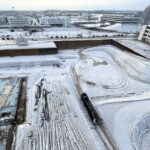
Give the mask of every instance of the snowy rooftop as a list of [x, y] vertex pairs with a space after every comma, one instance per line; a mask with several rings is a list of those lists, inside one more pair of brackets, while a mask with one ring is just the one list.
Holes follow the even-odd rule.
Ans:
[[20, 50], [27, 49], [42, 49], [47, 48], [45, 49], [50, 48], [56, 48], [56, 46], [54, 42], [50, 41], [48, 42], [42, 42], [30, 43], [27, 45], [20, 46], [16, 44], [2, 45], [0, 45], [0, 50], [19, 50], [22, 49]]

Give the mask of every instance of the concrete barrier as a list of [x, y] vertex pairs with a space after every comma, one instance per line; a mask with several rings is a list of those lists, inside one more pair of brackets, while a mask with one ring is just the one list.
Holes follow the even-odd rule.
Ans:
[[21, 78], [20, 84], [19, 86], [19, 90], [17, 104], [17, 108], [15, 117], [11, 124], [12, 124], [9, 130], [9, 131], [7, 139], [6, 150], [11, 150], [13, 149], [12, 146], [14, 136], [13, 132], [14, 134], [16, 130], [18, 126], [18, 125], [22, 124], [25, 120], [26, 114], [26, 94], [27, 82], [27, 78]]
[[73, 40], [59, 41], [55, 41], [55, 43], [58, 49], [63, 49], [76, 48], [89, 47], [101, 45], [106, 45], [111, 44], [111, 41], [113, 40], [109, 39], [105, 39], [99, 40], [95, 39], [95, 40], [90, 39], [86, 39], [82, 40], [81, 39], [77, 40]]
[[114, 39], [98, 39], [100, 40], [96, 39], [95, 40], [93, 39], [78, 39], [80, 40], [75, 39], [77, 40], [73, 40], [59, 41], [55, 41], [55, 43], [58, 49], [62, 49], [60, 50], [66, 49], [83, 48], [96, 46], [103, 45], [111, 45], [116, 47], [123, 51], [128, 51], [126, 52], [132, 53], [134, 54], [145, 58], [144, 56], [136, 52], [132, 49], [120, 43]]
[[107, 45], [112, 45], [120, 49], [120, 50], [129, 52], [135, 54], [143, 57], [145, 57], [136, 52], [132, 49], [120, 43], [114, 39], [73, 39], [67, 39], [65, 40], [58, 40], [54, 41], [54, 42], [56, 46], [55, 48], [47, 48], [25, 49], [18, 49], [10, 50], [4, 49], [6, 50], [0, 50], [0, 57], [3, 56], [13, 56], [30, 55], [41, 55], [52, 54], [56, 54], [58, 53], [58, 49], [62, 49], [60, 50], [66, 49], [83, 48], [94, 47], [92, 46]]
[[12, 50], [6, 50], [8, 49], [4, 50], [0, 50], [0, 57], [5, 56], [16, 56], [31, 55], [40, 55], [53, 54], [57, 54], [58, 52], [57, 53], [57, 48], [40, 48], [38, 49], [24, 49], [14, 50], [16, 49]]

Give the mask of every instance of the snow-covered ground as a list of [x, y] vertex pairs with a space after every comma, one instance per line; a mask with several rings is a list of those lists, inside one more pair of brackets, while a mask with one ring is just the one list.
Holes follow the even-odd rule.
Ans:
[[[105, 45], [89, 48], [59, 50], [57, 55], [35, 56], [28, 56], [6, 57], [0, 58], [0, 78], [9, 76], [24, 77], [28, 77], [27, 94], [27, 112], [25, 122], [24, 124], [18, 126], [13, 143], [14, 150], [24, 150], [28, 149], [33, 150], [48, 150], [51, 148], [55, 150], [75, 150], [73, 149], [86, 150], [88, 149], [93, 150], [99, 149], [100, 150], [106, 149], [103, 143], [103, 138], [100, 137], [95, 127], [89, 119], [86, 111], [80, 99], [79, 91], [85, 92], [88, 96], [105, 123], [109, 132], [113, 138], [119, 150], [130, 149], [128, 150], [140, 149], [139, 144], [142, 140], [142, 148], [148, 147], [149, 133], [149, 116], [150, 80], [150, 61], [146, 59], [124, 51], [110, 45]], [[59, 66], [53, 66], [57, 63]]]
[[136, 150], [144, 149], [148, 149], [149, 145], [149, 133], [150, 127], [149, 121], [150, 117], [149, 116], [150, 110], [149, 106], [150, 102], [150, 91], [149, 93], [150, 85], [149, 79], [150, 75], [150, 62], [146, 59], [142, 58], [126, 52], [123, 52], [111, 46], [100, 46], [79, 51], [80, 58], [74, 65], [75, 70], [78, 77], [78, 79], [83, 91], [87, 93], [91, 99], [92, 102], [101, 117], [106, 124], [106, 127], [112, 136], [119, 150], [131, 150], [138, 149]]
[[35, 83], [30, 91], [31, 96], [28, 102], [27, 115], [26, 123], [18, 127], [16, 138], [17, 139], [14, 145], [15, 149], [18, 150], [34, 149], [47, 150], [51, 149], [58, 150], [77, 150], [75, 149], [90, 150], [96, 149], [100, 150], [104, 149], [104, 145], [102, 143], [96, 142], [92, 129], [90, 129], [89, 125], [81, 109], [75, 94], [72, 90], [72, 85], [69, 78], [65, 75], [63, 76], [59, 76], [51, 77], [47, 76], [41, 79]]
[[0, 37], [7, 37], [9, 34], [9, 37], [14, 38], [18, 37], [20, 35], [25, 35], [29, 32], [27, 32], [23, 30], [15, 30], [15, 32], [12, 32], [8, 29], [0, 29]]
[[122, 23], [118, 23], [105, 27], [100, 28], [103, 29], [110, 31], [109, 30], [121, 32], [136, 33], [138, 33], [139, 32], [141, 27], [140, 24], [124, 23], [120, 24]]
[[118, 149], [123, 150], [132, 150], [137, 149], [135, 150], [140, 150], [144, 149], [145, 150], [149, 149], [149, 139], [150, 141], [149, 134], [149, 117], [150, 109], [149, 107], [150, 101], [149, 97], [148, 99], [141, 98], [138, 100], [130, 100], [130, 98], [128, 98], [128, 102], [123, 100], [118, 102], [117, 101], [113, 102], [109, 101], [105, 104], [97, 105], [96, 107], [99, 112], [99, 113], [105, 122], [109, 131], [114, 139], [118, 147]]
[[56, 28], [58, 29], [47, 29], [42, 32], [38, 32], [34, 33], [29, 37], [32, 38], [44, 38], [42, 37], [49, 38], [73, 38], [86, 37], [84, 38], [89, 37], [93, 37], [102, 36], [106, 35], [111, 37], [115, 35], [118, 35], [118, 33], [114, 32], [105, 32], [93, 31], [85, 29], [79, 28], [68, 28], [60, 29]]
[[136, 40], [129, 40], [123, 39], [125, 40], [117, 40], [117, 41], [126, 46], [130, 48], [136, 52], [144, 56], [149, 59], [150, 59], [150, 45], [146, 44]]
[[[81, 59], [75, 63], [75, 68], [78, 75], [83, 89], [90, 97], [103, 97], [104, 95], [104, 98], [112, 96], [123, 96], [133, 94], [139, 94], [144, 91], [148, 91], [150, 87], [149, 81], [150, 69], [150, 62], [132, 54], [127, 53], [123, 52], [116, 48], [112, 46], [99, 46], [101, 47], [96, 47], [83, 50], [82, 51], [80, 55]], [[139, 75], [140, 72], [140, 77]]]
[[102, 27], [107, 26], [109, 26], [111, 24], [109, 23], [95, 23], [91, 24], [83, 24], [79, 26], [86, 27], [88, 30], [88, 28], [92, 28], [97, 29], [95, 28], [99, 29], [97, 28], [104, 26]]
[[23, 57], [25, 56], [15, 57], [2, 57], [0, 60], [0, 68], [2, 69], [7, 68], [7, 70], [12, 69], [12, 68], [16, 70], [20, 69], [23, 70], [27, 68], [40, 67], [48, 67], [46, 66], [53, 67], [58, 67], [62, 66], [62, 62], [61, 61], [57, 56], [46, 55], [42, 55], [40, 56], [29, 56]]
[[9, 125], [6, 126], [5, 124], [4, 126], [0, 126], [0, 150], [6, 150], [7, 141], [7, 137], [8, 137], [9, 130], [11, 126]]

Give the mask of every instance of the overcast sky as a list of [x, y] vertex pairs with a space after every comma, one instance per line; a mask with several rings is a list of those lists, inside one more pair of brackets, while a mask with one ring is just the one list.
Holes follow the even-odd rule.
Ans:
[[0, 10], [6, 10], [4, 9], [11, 10], [14, 6], [16, 10], [20, 9], [25, 10], [38, 10], [51, 9], [72, 10], [70, 9], [79, 10], [88, 10], [86, 9], [95, 10], [103, 10], [101, 9], [110, 10], [144, 10], [145, 7], [149, 5], [150, 5], [150, 0], [0, 0]]

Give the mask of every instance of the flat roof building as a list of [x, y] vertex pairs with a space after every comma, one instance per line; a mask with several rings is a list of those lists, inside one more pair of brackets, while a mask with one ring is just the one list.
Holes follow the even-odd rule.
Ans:
[[47, 25], [53, 27], [69, 27], [69, 21], [68, 17], [62, 17], [64, 16], [60, 17], [44, 17], [40, 18], [40, 24], [43, 25]]
[[11, 28], [12, 27], [24, 27], [30, 25], [30, 22], [29, 17], [20, 16], [17, 16], [13, 17], [8, 17], [8, 22]]
[[102, 23], [109, 22], [113, 24], [114, 23], [139, 23], [140, 21], [140, 17], [136, 17], [133, 15], [128, 15], [114, 14], [106, 14], [101, 17], [101, 21]]

